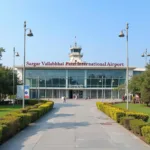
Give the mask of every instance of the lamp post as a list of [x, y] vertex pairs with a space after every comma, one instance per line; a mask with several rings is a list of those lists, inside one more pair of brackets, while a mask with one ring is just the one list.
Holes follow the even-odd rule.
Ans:
[[[103, 97], [103, 75], [101, 80], [98, 81], [101, 83], [102, 83], [102, 99], [103, 99], [104, 95]], [[103, 100], [102, 100], [102, 101], [103, 101]]]
[[25, 101], [25, 95], [24, 97], [25, 93], [25, 83], [26, 85], [25, 77], [25, 69], [26, 55], [26, 31], [29, 30], [29, 34], [28, 32], [27, 36], [32, 37], [33, 35], [32, 31], [30, 30], [32, 29], [26, 28], [26, 21], [24, 21], [24, 59], [23, 72], [23, 101], [22, 106], [24, 109]]
[[15, 89], [14, 91], [15, 87], [14, 75], [15, 67], [15, 57], [19, 57], [19, 53], [15, 51], [15, 46], [13, 49], [13, 105], [14, 103], [14, 93]]
[[150, 55], [147, 51], [147, 48], [145, 51], [141, 56], [141, 57], [145, 57], [145, 67], [147, 64], [147, 57], [150, 56]]
[[113, 88], [113, 85], [114, 81], [112, 77], [111, 86], [111, 99], [113, 99], [113, 90], [112, 92]]
[[[126, 59], [127, 63], [126, 70], [126, 87], [127, 101], [127, 106], [126, 107], [128, 111], [129, 96], [128, 98], [128, 80], [129, 68], [129, 64], [128, 51], [128, 33], [129, 25], [127, 22], [126, 26], [126, 30], [125, 28], [126, 34]], [[122, 30], [119, 35], [119, 37], [124, 37], [125, 36], [123, 32], [123, 30]]]

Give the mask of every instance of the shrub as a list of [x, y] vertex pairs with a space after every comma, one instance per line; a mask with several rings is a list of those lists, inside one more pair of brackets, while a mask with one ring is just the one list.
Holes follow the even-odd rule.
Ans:
[[[43, 100], [31, 99], [25, 99], [25, 105], [34, 105], [40, 103], [44, 103], [49, 102], [47, 100]], [[15, 103], [20, 104], [22, 104], [22, 100], [16, 100]]]
[[134, 133], [142, 135], [141, 130], [141, 128], [145, 125], [147, 124], [142, 120], [140, 119], [133, 119], [135, 120], [130, 120], [130, 127], [131, 129]]
[[37, 120], [38, 119], [38, 115], [37, 112], [29, 112], [31, 115], [31, 122], [33, 122]]
[[42, 103], [35, 104], [35, 106], [29, 106], [23, 109], [12, 112], [8, 114], [1, 118], [0, 119], [0, 143], [4, 142], [6, 140], [15, 134], [20, 130], [21, 130], [27, 126], [28, 126], [29, 123], [34, 121], [38, 119], [39, 117], [43, 115], [51, 109], [53, 108], [54, 102], [50, 101], [42, 101]]
[[136, 118], [132, 117], [125, 116], [125, 117], [120, 118], [120, 124], [124, 126], [126, 128], [130, 130], [131, 129], [130, 126], [130, 121]]
[[0, 125], [5, 125], [3, 126], [4, 130], [2, 132], [2, 140], [4, 141], [8, 138], [12, 136], [17, 133], [20, 125], [19, 120], [20, 119], [16, 116], [10, 115], [12, 116], [6, 116], [2, 117], [0, 121]]
[[149, 115], [147, 114], [136, 112], [132, 112], [128, 111], [130, 112], [127, 111], [126, 114], [127, 116], [131, 116], [135, 118], [136, 119], [141, 119], [146, 122], [148, 121], [149, 117]]
[[143, 135], [145, 140], [149, 145], [150, 143], [150, 126], [144, 126], [143, 128], [142, 126], [141, 132], [142, 130], [142, 135]]
[[37, 108], [35, 109], [31, 109], [28, 111], [29, 113], [32, 112], [36, 112], [39, 119], [40, 115], [41, 117], [42, 115], [41, 109]]
[[31, 121], [31, 114], [27, 113], [21, 113], [16, 116], [19, 118], [20, 125], [19, 128], [20, 130], [26, 127]]
[[121, 108], [117, 108], [111, 104], [107, 103], [97, 102], [96, 103], [97, 108], [105, 113], [110, 117], [118, 122], [120, 122], [120, 118], [124, 116], [130, 116], [135, 118], [136, 119], [141, 119], [146, 122], [148, 121], [149, 117], [149, 115], [147, 114], [136, 112], [131, 112]]
[[2, 126], [0, 126], [0, 140], [1, 142], [2, 134]]
[[118, 122], [120, 122], [120, 118], [124, 116], [125, 116], [125, 112], [122, 110], [118, 108], [112, 107], [112, 105], [110, 104], [99, 102], [96, 103], [97, 108], [104, 112], [105, 113], [110, 117]]

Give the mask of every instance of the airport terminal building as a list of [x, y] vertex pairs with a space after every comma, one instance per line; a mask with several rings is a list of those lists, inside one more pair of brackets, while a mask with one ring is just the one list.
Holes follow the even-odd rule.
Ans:
[[[25, 73], [26, 83], [30, 88], [30, 98], [60, 98], [64, 96], [70, 99], [75, 98], [83, 99], [87, 98], [94, 99], [120, 99], [125, 93], [125, 89], [117, 90], [116, 86], [117, 87], [122, 84], [126, 82], [126, 66], [122, 63], [103, 62], [101, 63], [88, 63], [82, 61], [83, 54], [81, 52], [82, 48], [75, 42], [74, 46], [70, 47], [70, 52], [69, 56], [70, 60], [69, 62], [26, 62]], [[144, 68], [129, 67], [129, 79], [134, 75], [138, 74], [145, 70]], [[22, 66], [18, 66], [17, 69], [20, 78], [22, 81], [23, 68]]]

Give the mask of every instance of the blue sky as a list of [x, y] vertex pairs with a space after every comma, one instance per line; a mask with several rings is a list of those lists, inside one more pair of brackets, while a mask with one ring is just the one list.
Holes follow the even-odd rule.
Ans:
[[0, 4], [1, 8], [0, 13], [0, 47], [4, 47], [7, 52], [3, 53], [2, 63], [6, 66], [12, 66], [13, 62], [13, 47], [15, 47], [16, 51], [20, 53], [20, 57], [16, 59], [16, 65], [23, 65], [23, 51], [24, 33], [23, 24], [26, 19], [27, 23], [27, 27], [32, 29], [34, 36], [33, 38], [27, 37], [26, 56], [26, 61], [35, 62], [47, 61], [54, 62], [64, 62], [69, 61], [68, 55], [70, 51], [69, 48], [74, 42], [74, 37], [77, 36], [77, 43], [82, 46], [83, 60], [87, 62], [118, 62], [126, 64], [126, 39], [117, 37], [120, 31], [126, 27], [126, 23], [129, 22], [129, 66], [144, 67], [145, 63], [145, 59], [140, 56], [147, 48], [150, 53], [150, 20], [149, 16], [150, 12], [149, 5], [150, 7], [150, 1], [148, 0], [139, 1], [135, 0], [63, 0], [0, 0]]

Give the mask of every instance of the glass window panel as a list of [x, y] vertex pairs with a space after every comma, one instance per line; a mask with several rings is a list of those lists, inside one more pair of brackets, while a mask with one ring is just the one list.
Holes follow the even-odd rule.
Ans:
[[28, 79], [27, 77], [26, 81], [26, 85], [29, 85], [31, 88], [32, 84], [32, 79], [30, 78]]
[[66, 87], [66, 79], [64, 78], [60, 78], [60, 87]]
[[39, 87], [45, 87], [45, 79], [39, 79]]
[[97, 91], [95, 90], [91, 90], [91, 98], [97, 98]]
[[43, 89], [38, 90], [40, 91], [40, 93], [39, 97], [41, 98], [45, 98], [45, 90]]
[[53, 87], [53, 83], [52, 80], [53, 82], [52, 78], [47, 78], [46, 81], [46, 87]]
[[87, 87], [91, 87], [91, 79], [87, 79]]
[[37, 87], [38, 86], [37, 79], [32, 79], [32, 87]]
[[59, 78], [55, 78], [55, 76], [52, 80], [53, 84], [53, 87], [59, 87]]
[[46, 90], [46, 98], [52, 98], [52, 91], [53, 90], [50, 89]]
[[111, 87], [112, 85], [112, 81], [111, 83], [112, 79], [106, 79], [106, 87]]
[[53, 90], [53, 98], [59, 98], [59, 90]]
[[111, 90], [107, 90], [106, 88], [105, 93], [105, 97], [106, 99], [110, 99], [111, 97]]

